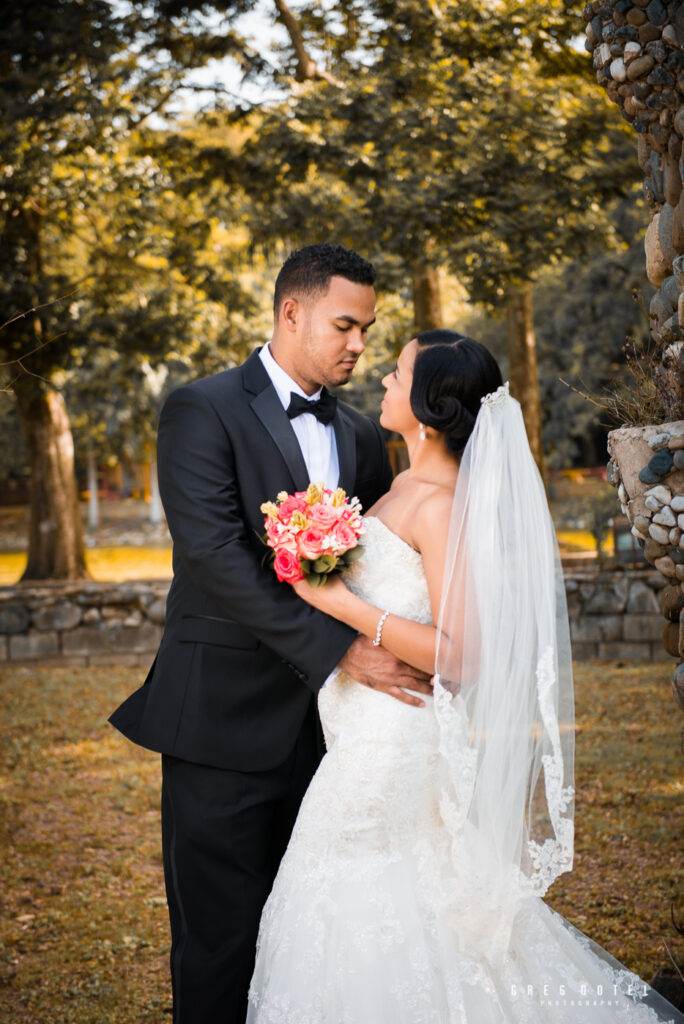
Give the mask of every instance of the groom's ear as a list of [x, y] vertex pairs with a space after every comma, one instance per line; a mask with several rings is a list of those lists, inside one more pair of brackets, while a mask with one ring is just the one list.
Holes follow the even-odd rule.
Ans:
[[280, 314], [280, 319], [285, 329], [291, 333], [295, 333], [297, 329], [298, 320], [301, 314], [301, 305], [296, 298], [290, 297], [284, 299], [281, 305]]

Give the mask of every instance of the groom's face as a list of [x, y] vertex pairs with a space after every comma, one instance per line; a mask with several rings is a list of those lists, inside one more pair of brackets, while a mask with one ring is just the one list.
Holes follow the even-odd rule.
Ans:
[[298, 377], [307, 383], [312, 393], [322, 385], [333, 387], [345, 384], [351, 377], [358, 359], [365, 349], [368, 330], [375, 319], [375, 293], [373, 287], [352, 282], [343, 277], [333, 276], [327, 293], [304, 298], [298, 302], [297, 317], [296, 345], [293, 352]]

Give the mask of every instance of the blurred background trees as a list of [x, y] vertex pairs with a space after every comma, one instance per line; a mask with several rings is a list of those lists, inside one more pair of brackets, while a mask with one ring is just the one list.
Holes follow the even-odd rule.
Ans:
[[[158, 21], [138, 5], [113, 4], [100, 0], [7, 5], [0, 31], [0, 162], [3, 174], [0, 196], [0, 297], [9, 322], [0, 334], [2, 360], [27, 441], [31, 476], [30, 552], [24, 578], [79, 577], [85, 572], [70, 423], [64, 397], [68, 389], [95, 436], [109, 398], [119, 405], [119, 421], [136, 414], [155, 419], [145, 391], [125, 385], [138, 377], [141, 361], [162, 362], [173, 352], [200, 364], [225, 345], [231, 301], [247, 312], [238, 278], [230, 272], [236, 241], [209, 213], [211, 189], [198, 195], [175, 184], [189, 176], [186, 148], [167, 145], [165, 129], [152, 121], [172, 99], [189, 69], [207, 58], [182, 17], [161, 34]], [[211, 40], [211, 55], [223, 55], [235, 45], [232, 37]], [[217, 280], [223, 281], [221, 301], [213, 301]]]
[[[29, 557], [25, 578], [76, 577], [86, 573], [73, 456], [92, 496], [98, 463], [117, 452], [152, 463], [157, 411], [169, 389], [183, 381], [239, 362], [269, 335], [272, 280], [282, 259], [293, 246], [328, 239], [356, 247], [375, 262], [379, 277], [379, 323], [348, 397], [371, 415], [378, 409], [381, 376], [414, 330], [442, 325], [469, 332], [493, 347], [523, 405], [530, 440], [540, 467], [604, 461], [602, 416], [558, 378], [596, 389], [617, 372], [626, 335], [648, 327], [625, 284], [646, 292], [641, 253], [642, 215], [632, 213], [638, 172], [630, 133], [595, 82], [589, 60], [577, 47], [579, 16], [562, 2], [324, 0], [289, 4], [281, 0], [154, 0], [144, 5], [91, 0], [22, 4], [10, 1], [0, 30], [0, 289], [6, 326], [0, 333], [4, 381], [0, 421], [13, 441], [2, 456], [8, 476], [29, 460], [32, 496]], [[217, 82], [198, 81], [196, 71], [213, 66]]]

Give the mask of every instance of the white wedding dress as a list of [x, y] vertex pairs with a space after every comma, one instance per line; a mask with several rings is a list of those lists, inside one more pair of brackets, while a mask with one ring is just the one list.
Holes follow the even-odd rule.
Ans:
[[[454, 875], [449, 838], [441, 818], [436, 787], [437, 727], [430, 697], [424, 710], [408, 706], [358, 684], [337, 670], [320, 693], [319, 708], [328, 751], [310, 785], [262, 917], [247, 1024], [602, 1024], [684, 1022], [684, 1016], [536, 896], [525, 900], [516, 917], [509, 952], [495, 965], [471, 949], [472, 919], [467, 934], [460, 934], [458, 918], [446, 920], [445, 905], [454, 905]], [[363, 554], [345, 578], [349, 588], [377, 606], [418, 622], [432, 622], [430, 603], [420, 555], [376, 518], [367, 517]], [[463, 916], [479, 912], [464, 903]]]

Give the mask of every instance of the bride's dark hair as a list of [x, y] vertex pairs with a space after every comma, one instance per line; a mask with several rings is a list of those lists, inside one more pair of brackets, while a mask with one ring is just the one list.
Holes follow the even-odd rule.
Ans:
[[423, 331], [417, 335], [418, 349], [414, 365], [410, 401], [412, 411], [421, 423], [444, 434], [448, 450], [458, 458], [462, 455], [475, 423], [482, 397], [496, 390], [503, 382], [500, 368], [491, 353], [480, 343], [457, 332], [441, 329]]

